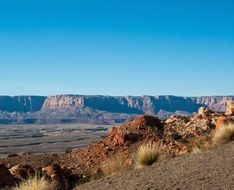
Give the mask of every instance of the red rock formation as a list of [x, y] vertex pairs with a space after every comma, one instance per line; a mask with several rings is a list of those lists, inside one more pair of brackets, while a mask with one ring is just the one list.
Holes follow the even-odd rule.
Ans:
[[149, 139], [154, 137], [160, 139], [158, 138], [162, 137], [163, 131], [163, 126], [160, 120], [156, 117], [145, 115], [143, 115], [138, 117], [134, 120], [125, 125], [123, 125], [117, 128], [113, 127], [110, 133], [109, 138], [114, 144], [114, 145], [118, 145], [129, 144]]

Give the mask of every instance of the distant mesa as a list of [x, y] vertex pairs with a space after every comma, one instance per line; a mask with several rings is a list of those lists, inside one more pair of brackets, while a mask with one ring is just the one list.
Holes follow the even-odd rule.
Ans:
[[103, 96], [67, 95], [58, 95], [56, 96], [0, 96], [0, 124], [48, 124], [71, 123], [105, 124], [109, 124], [122, 123], [132, 119], [141, 114], [156, 115], [162, 119], [167, 118], [174, 114], [179, 115], [191, 115], [199, 109], [200, 107], [209, 108], [214, 111], [219, 112], [223, 112], [226, 110], [227, 102], [234, 99], [234, 96], [218, 96], [196, 97], [161, 96]]

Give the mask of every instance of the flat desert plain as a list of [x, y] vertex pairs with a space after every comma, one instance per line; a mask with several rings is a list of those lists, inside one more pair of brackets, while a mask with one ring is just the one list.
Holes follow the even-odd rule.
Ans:
[[108, 133], [108, 129], [111, 128], [111, 125], [100, 125], [74, 124], [70, 124], [66, 125], [0, 125], [0, 157], [4, 157], [9, 154], [30, 152], [28, 153], [55, 153], [60, 154], [70, 149], [80, 148], [89, 145], [90, 143], [106, 137]]

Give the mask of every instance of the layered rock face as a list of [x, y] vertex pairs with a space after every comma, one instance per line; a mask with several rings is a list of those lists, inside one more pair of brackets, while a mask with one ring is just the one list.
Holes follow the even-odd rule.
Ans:
[[148, 112], [155, 114], [159, 112], [160, 110], [164, 110], [169, 112], [184, 111], [192, 113], [197, 111], [201, 106], [209, 107], [215, 111], [225, 111], [228, 101], [234, 99], [234, 96], [222, 96], [200, 97], [188, 97], [166, 96], [144, 96], [140, 97], [134, 96], [121, 97], [101, 96], [90, 96], [68, 95], [64, 95], [62, 96], [55, 96], [47, 97], [43, 105], [42, 110], [53, 109], [64, 109], [76, 107], [82, 109], [86, 108], [90, 108], [105, 111], [116, 113], [140, 114]]
[[222, 96], [200, 97], [188, 97], [166, 96], [128, 96], [124, 97], [102, 96], [63, 95], [56, 96], [51, 96], [47, 97], [41, 96], [17, 96], [13, 97], [5, 96], [0, 96], [0, 123], [9, 124], [39, 123], [42, 124], [65, 123], [84, 123], [103, 124], [122, 123], [128, 120], [135, 118], [137, 115], [142, 114], [156, 115], [161, 118], [166, 118], [173, 114], [184, 115], [189, 115], [197, 111], [202, 106], [205, 108], [209, 108], [214, 111], [223, 112], [226, 110], [227, 102], [234, 99], [234, 96]]
[[52, 96], [47, 98], [43, 104], [42, 109], [42, 110], [51, 109], [65, 109], [74, 107], [79, 108], [84, 108], [84, 101], [83, 97], [79, 96], [70, 95], [68, 96], [64, 96], [60, 95], [62, 96]]

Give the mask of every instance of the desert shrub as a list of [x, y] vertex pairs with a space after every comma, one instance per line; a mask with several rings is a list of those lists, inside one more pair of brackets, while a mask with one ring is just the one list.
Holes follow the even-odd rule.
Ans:
[[118, 154], [108, 159], [102, 163], [101, 167], [101, 171], [102, 171], [104, 175], [114, 175], [120, 172], [126, 171], [129, 167], [126, 164], [126, 159], [123, 154]]
[[234, 140], [234, 125], [233, 123], [229, 123], [229, 124], [224, 125], [221, 127], [215, 130], [215, 131], [214, 135], [212, 139], [215, 145], [216, 144], [223, 144], [228, 142], [232, 140]]
[[12, 190], [57, 190], [56, 184], [52, 182], [48, 181], [50, 180], [45, 179], [45, 177], [39, 177], [35, 176], [37, 177], [26, 179], [28, 180], [23, 181], [17, 186], [12, 188]]
[[135, 160], [135, 166], [138, 170], [138, 168], [143, 168], [143, 167], [151, 165], [156, 162], [159, 157], [160, 147], [160, 145], [154, 142], [149, 142], [151, 143], [144, 144], [142, 145], [138, 148]]

